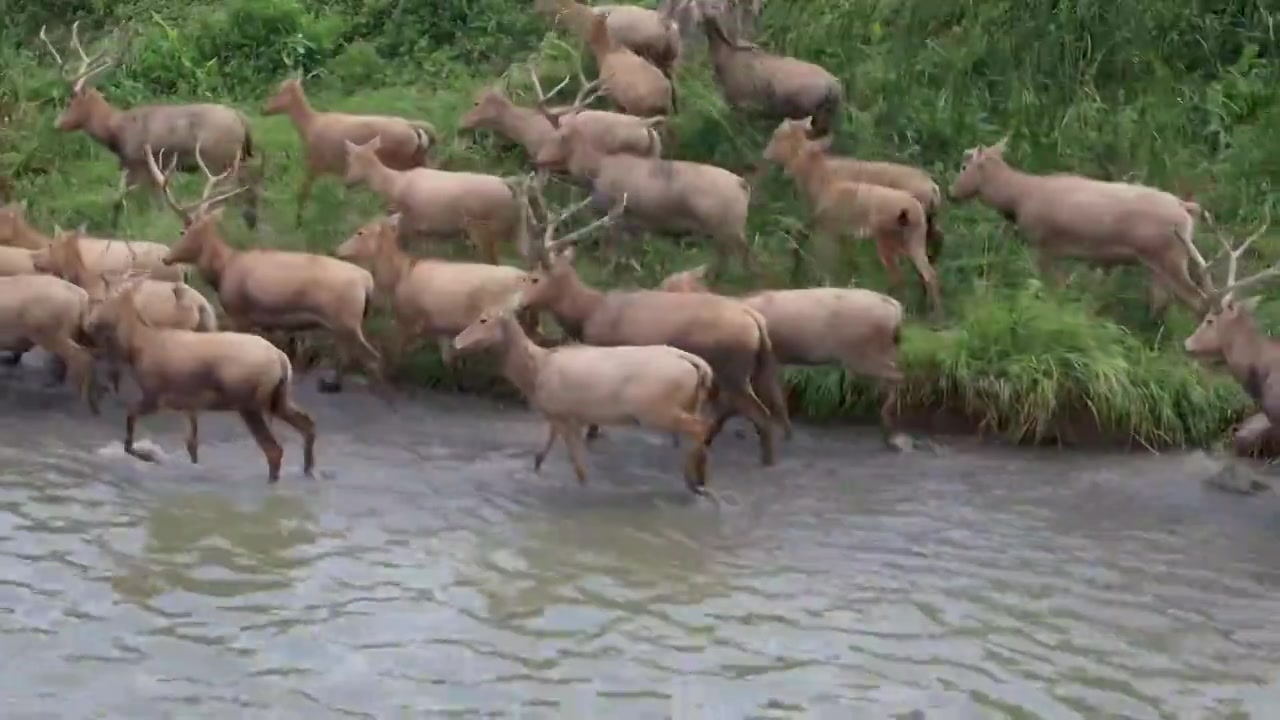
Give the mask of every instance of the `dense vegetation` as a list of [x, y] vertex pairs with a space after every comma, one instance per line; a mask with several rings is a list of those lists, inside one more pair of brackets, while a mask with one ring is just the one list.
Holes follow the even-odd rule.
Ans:
[[[1011, 134], [1009, 161], [1031, 171], [1072, 170], [1101, 177], [1137, 179], [1194, 197], [1234, 232], [1258, 221], [1280, 171], [1280, 71], [1274, 11], [1258, 0], [957, 2], [834, 0], [825, 3], [769, 2], [759, 22], [760, 44], [824, 64], [844, 80], [851, 98], [835, 150], [919, 164], [947, 185], [966, 148]], [[535, 62], [550, 78], [568, 73], [569, 56], [525, 0], [241, 0], [206, 5], [150, 0], [61, 0], [14, 6], [0, 44], [0, 168], [39, 225], [105, 224], [117, 175], [113, 158], [83, 135], [59, 136], [51, 122], [65, 101], [65, 88], [35, 35], [46, 22], [60, 39], [74, 18], [96, 37], [112, 26], [129, 31], [120, 66], [96, 81], [112, 101], [124, 105], [161, 98], [217, 100], [255, 113], [282, 77], [301, 71], [317, 108], [406, 114], [430, 119], [449, 137], [446, 167], [510, 173], [520, 168], [522, 154], [488, 136], [451, 136], [476, 89], [517, 65], [511, 89], [524, 92], [522, 63]], [[940, 267], [949, 320], [940, 328], [913, 321], [904, 343], [910, 378], [904, 399], [915, 408], [949, 408], [1011, 437], [1053, 436], [1065, 421], [1092, 415], [1106, 433], [1152, 445], [1213, 442], [1248, 405], [1231, 381], [1207, 375], [1185, 358], [1179, 345], [1196, 321], [1179, 306], [1161, 326], [1146, 318], [1146, 277], [1134, 269], [1104, 275], [1079, 266], [1066, 289], [1057, 292], [1038, 283], [1021, 240], [995, 213], [976, 205], [949, 205], [942, 218], [949, 240]], [[302, 230], [293, 227], [299, 141], [286, 119], [254, 117], [256, 141], [270, 156], [265, 222], [256, 235], [228, 220], [235, 241], [328, 250], [374, 213], [378, 203], [365, 191], [345, 192], [335, 180], [319, 184]], [[680, 71], [676, 156], [741, 169], [755, 162], [771, 128], [732, 116], [717, 96], [700, 46]], [[788, 180], [775, 170], [754, 193], [752, 225], [757, 251], [771, 258], [777, 284], [787, 282], [791, 243], [803, 241], [806, 212]], [[874, 417], [874, 399], [836, 370], [790, 371], [798, 408], [812, 417]], [[701, 252], [659, 241], [646, 250], [634, 284], [651, 285], [665, 273], [701, 261]], [[151, 238], [172, 237], [178, 223], [160, 207], [134, 201], [121, 232]], [[846, 258], [861, 286], [886, 287], [868, 242]], [[424, 382], [454, 382], [427, 350], [412, 370]], [[914, 318], [923, 317], [924, 295], [914, 286], [907, 303]], [[1273, 257], [1274, 245], [1262, 241], [1255, 264]], [[1210, 250], [1211, 234], [1201, 229], [1201, 246]]]

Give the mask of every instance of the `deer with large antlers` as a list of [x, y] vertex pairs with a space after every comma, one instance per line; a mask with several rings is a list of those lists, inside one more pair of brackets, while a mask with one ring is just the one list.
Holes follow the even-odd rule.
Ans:
[[1241, 298], [1240, 291], [1280, 275], [1280, 263], [1242, 279], [1237, 279], [1239, 259], [1270, 225], [1270, 211], [1268, 207], [1261, 227], [1235, 248], [1219, 234], [1224, 250], [1215, 261], [1224, 256], [1228, 259], [1224, 286], [1211, 292], [1208, 299], [1208, 311], [1197, 328], [1184, 342], [1184, 348], [1190, 355], [1209, 362], [1220, 362], [1259, 406], [1260, 411], [1243, 422], [1234, 433], [1233, 444], [1238, 454], [1250, 454], [1280, 423], [1280, 340], [1266, 336], [1259, 327], [1254, 315], [1260, 296]]
[[[79, 37], [77, 21], [71, 28], [71, 48], [79, 57], [79, 66], [68, 76], [70, 101], [55, 122], [55, 127], [62, 132], [83, 131], [117, 156], [122, 171], [117, 199], [113, 204], [113, 225], [117, 223], [126, 198], [133, 189], [151, 181], [145, 154], [147, 145], [171, 156], [178, 171], [195, 172], [200, 169], [196, 156], [197, 146], [203, 150], [203, 161], [219, 172], [235, 168], [237, 174], [248, 171], [241, 162], [255, 154], [248, 120], [242, 113], [222, 104], [156, 104], [124, 109], [116, 108], [96, 89], [88, 84], [90, 79], [113, 66], [114, 62], [105, 50], [91, 57], [85, 51]], [[243, 218], [248, 227], [256, 227], [258, 194], [256, 185], [265, 171], [263, 167], [245, 195]], [[39, 36], [59, 65], [65, 68], [68, 64], [57, 51], [42, 28]]]
[[318, 381], [321, 392], [341, 392], [346, 364], [358, 357], [371, 379], [383, 390], [380, 354], [367, 342], [361, 325], [373, 306], [374, 280], [369, 271], [336, 258], [309, 253], [268, 249], [239, 250], [228, 244], [218, 228], [223, 208], [214, 206], [245, 189], [240, 187], [214, 194], [222, 177], [205, 171], [209, 179], [201, 199], [185, 206], [174, 201], [169, 185], [171, 173], [162, 172], [149, 152], [149, 169], [168, 204], [183, 221], [184, 230], [165, 258], [164, 264], [190, 263], [217, 293], [232, 329], [244, 332], [252, 328], [283, 331], [289, 333], [323, 329], [333, 334], [339, 355], [332, 378]]
[[[538, 265], [522, 280], [521, 305], [548, 310], [568, 335], [589, 344], [603, 346], [636, 345], [669, 345], [701, 357], [713, 368], [721, 408], [704, 442], [709, 445], [728, 419], [739, 412], [752, 420], [760, 439], [762, 464], [775, 463], [772, 422], [780, 422], [789, 433], [790, 424], [778, 377], [778, 366], [764, 317], [740, 301], [718, 295], [671, 293], [651, 290], [603, 291], [586, 285], [574, 270], [574, 245], [594, 229], [618, 221], [631, 198], [624, 194], [606, 217], [563, 237], [554, 237], [558, 224], [593, 201], [591, 197], [558, 216], [547, 221], [541, 242], [531, 241], [538, 253]], [[518, 193], [532, 213], [526, 182]], [[534, 184], [542, 208], [548, 207], [539, 184]]]

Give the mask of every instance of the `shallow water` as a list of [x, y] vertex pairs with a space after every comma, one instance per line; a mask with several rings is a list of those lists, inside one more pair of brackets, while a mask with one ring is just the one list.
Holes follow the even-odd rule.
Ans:
[[476, 400], [430, 395], [400, 402], [394, 412], [357, 389], [343, 396], [319, 396], [302, 384], [300, 398], [321, 424], [318, 478], [302, 477], [297, 437], [285, 436], [287, 471], [277, 487], [265, 485], [265, 463], [245, 432], [225, 417], [205, 417], [201, 465], [190, 466], [182, 450], [180, 418], [163, 416], [144, 422], [144, 434], [167, 452], [164, 464], [149, 467], [119, 453], [123, 412], [115, 400], [94, 420], [60, 389], [34, 389], [30, 370], [2, 370], [0, 383], [0, 647], [5, 718], [161, 717], [862, 718], [1269, 718], [1280, 705], [1280, 502], [1272, 495], [1236, 498], [1201, 487], [1213, 464], [1201, 455], [1130, 456], [994, 449], [945, 440], [938, 452], [896, 455], [881, 451], [873, 432], [801, 427], [773, 470], [757, 467], [754, 441], [722, 436], [710, 466], [722, 505], [690, 499], [678, 477], [680, 457], [663, 436], [613, 429], [590, 454], [591, 484], [578, 488], [561, 447], [537, 476], [530, 466], [543, 429], [527, 412]]

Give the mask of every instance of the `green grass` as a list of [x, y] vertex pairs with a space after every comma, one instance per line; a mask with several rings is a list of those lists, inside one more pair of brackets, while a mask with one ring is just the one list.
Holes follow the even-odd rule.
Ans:
[[[824, 64], [844, 80], [850, 99], [835, 150], [920, 164], [945, 186], [958, 169], [963, 149], [1011, 134], [1008, 159], [1035, 172], [1071, 170], [1101, 177], [1135, 179], [1193, 195], [1229, 230], [1244, 229], [1277, 203], [1272, 187], [1280, 169], [1280, 59], [1271, 15], [1260, 2], [1184, 3], [1161, 0], [1098, 4], [1084, 0], [938, 4], [919, 0], [833, 0], [817, 10], [800, 3], [771, 3], [760, 21], [762, 45]], [[300, 143], [286, 118], [261, 118], [256, 112], [286, 72], [303, 71], [317, 108], [410, 115], [431, 120], [446, 135], [445, 167], [508, 174], [521, 170], [522, 154], [486, 135], [455, 136], [454, 129], [476, 89], [510, 69], [515, 93], [523, 90], [524, 62], [534, 62], [550, 80], [568, 73], [570, 58], [520, 0], [482, 0], [469, 5], [429, 2], [245, 0], [214, 7], [143, 0], [107, 9], [70, 0], [66, 6], [21, 12], [0, 50], [0, 176], [9, 176], [37, 224], [105, 228], [117, 175], [113, 157], [81, 135], [61, 136], [51, 128], [65, 91], [33, 36], [44, 21], [63, 36], [70, 17], [85, 17], [86, 31], [129, 18], [133, 39], [119, 67], [99, 82], [109, 97], [124, 104], [163, 98], [224, 101], [251, 113], [256, 143], [270, 158], [262, 224], [255, 234], [229, 218], [225, 229], [232, 242], [328, 252], [380, 205], [369, 192], [326, 179], [317, 185], [302, 228], [293, 227]], [[913, 283], [903, 298], [911, 318], [904, 340], [905, 409], [950, 409], [990, 432], [1019, 440], [1054, 438], [1082, 416], [1095, 419], [1104, 434], [1155, 447], [1214, 443], [1250, 405], [1233, 381], [1202, 372], [1179, 347], [1196, 322], [1178, 307], [1159, 325], [1146, 318], [1146, 277], [1131, 268], [1104, 275], [1078, 265], [1064, 290], [1040, 285], [1021, 239], [995, 213], [976, 204], [949, 205], [941, 218], [948, 242], [939, 268], [948, 318], [940, 327], [925, 324], [925, 296]], [[719, 99], [701, 48], [691, 52], [679, 75], [681, 113], [672, 124], [678, 141], [668, 155], [740, 169], [756, 162], [772, 127], [735, 117]], [[750, 234], [775, 286], [788, 285], [791, 246], [804, 246], [807, 211], [789, 181], [775, 169], [754, 189]], [[869, 384], [832, 369], [792, 369], [786, 375], [797, 411], [810, 418], [873, 420], [879, 406]], [[708, 260], [705, 251], [655, 239], [638, 253], [641, 269], [622, 284], [649, 287], [667, 273]], [[178, 220], [140, 197], [131, 204], [121, 232], [162, 241], [177, 234]], [[429, 347], [407, 361], [403, 376], [438, 388], [489, 384], [445, 369]], [[847, 253], [842, 271], [860, 286], [885, 290], [885, 277], [868, 242]], [[1280, 248], [1264, 237], [1255, 264], [1275, 258]], [[744, 277], [729, 276], [723, 290], [748, 290]], [[588, 256], [581, 271], [596, 282], [605, 282]], [[1201, 230], [1199, 244], [1212, 257], [1212, 235]], [[403, 30], [414, 23], [430, 30], [419, 38]], [[178, 192], [192, 192], [200, 182], [184, 178]], [[1277, 318], [1276, 308], [1264, 303], [1263, 319]]]

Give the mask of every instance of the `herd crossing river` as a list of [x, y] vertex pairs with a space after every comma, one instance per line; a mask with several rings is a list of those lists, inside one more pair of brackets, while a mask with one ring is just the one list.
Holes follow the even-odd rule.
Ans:
[[592, 482], [579, 488], [561, 448], [536, 475], [530, 465], [544, 427], [530, 412], [475, 399], [429, 395], [402, 400], [393, 411], [358, 388], [336, 398], [318, 395], [300, 378], [300, 399], [320, 424], [317, 478], [302, 477], [298, 442], [287, 438], [285, 473], [276, 487], [263, 483], [260, 452], [230, 417], [209, 414], [200, 466], [188, 464], [180, 424], [161, 417], [144, 423], [143, 436], [163, 449], [164, 463], [147, 466], [120, 453], [121, 407], [113, 400], [95, 420], [63, 388], [41, 389], [36, 371], [19, 367], [0, 379], [0, 653], [7, 659], [0, 683], [6, 720], [33, 718], [697, 718], [1270, 718], [1280, 702], [1280, 502], [1271, 494], [1247, 498], [1208, 491], [1200, 481], [1215, 463], [1201, 454], [1130, 455], [999, 449], [942, 439], [933, 450], [898, 455], [883, 451], [874, 430], [801, 427], [776, 468], [760, 468], [749, 441], [728, 433], [711, 454], [718, 502], [692, 497], [678, 480], [680, 455], [663, 435], [613, 429], [590, 456]]

